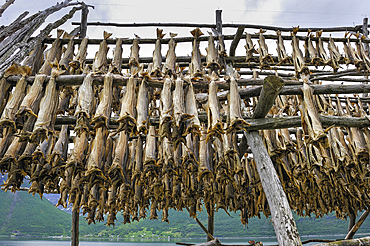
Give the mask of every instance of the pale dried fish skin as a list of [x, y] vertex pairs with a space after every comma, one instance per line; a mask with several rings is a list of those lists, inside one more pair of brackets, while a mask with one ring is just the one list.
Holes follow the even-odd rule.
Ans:
[[112, 99], [113, 97], [112, 92], [113, 94], [113, 74], [109, 71], [104, 77], [104, 85], [103, 89], [100, 102], [97, 108], [91, 123], [96, 125], [93, 127], [96, 128], [103, 126], [108, 127], [109, 122], [111, 114]]
[[199, 28], [197, 28], [191, 31], [192, 36], [193, 34], [194, 39], [192, 43], [192, 51], [191, 62], [189, 65], [189, 69], [191, 78], [194, 79], [198, 79], [202, 77], [203, 77], [203, 73], [201, 60], [201, 56], [199, 48], [199, 43], [198, 38], [203, 34]]
[[146, 134], [148, 129], [149, 113], [149, 96], [145, 78], [144, 78], [140, 86], [137, 99], [137, 107], [136, 105], [137, 118], [136, 123], [137, 121], [137, 127], [138, 133]]
[[93, 74], [94, 73], [105, 73], [107, 69], [107, 53], [109, 49], [108, 45], [106, 40], [113, 34], [111, 33], [107, 33], [105, 30], [103, 36], [105, 37], [104, 38], [102, 42], [100, 43], [98, 52], [95, 55], [94, 61], [92, 67]]
[[178, 35], [174, 33], [170, 33], [170, 38], [171, 36], [169, 43], [168, 42], [169, 47], [168, 51], [167, 51], [165, 64], [164, 64], [162, 72], [164, 75], [168, 75], [170, 76], [175, 74], [176, 72], [176, 65], [175, 67], [176, 62], [176, 58], [175, 49], [177, 45], [173, 38], [177, 36]]

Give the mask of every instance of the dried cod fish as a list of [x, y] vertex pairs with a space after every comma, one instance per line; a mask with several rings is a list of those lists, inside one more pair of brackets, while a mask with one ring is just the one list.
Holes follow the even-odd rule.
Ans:
[[119, 123], [119, 128], [118, 126], [117, 132], [124, 130], [130, 134], [130, 135], [134, 135], [137, 133], [136, 120], [136, 104], [137, 98], [135, 89], [136, 87], [136, 81], [133, 74], [131, 74], [129, 78], [129, 80], [126, 87], [126, 92], [122, 100], [121, 101], [121, 110], [119, 118], [117, 122]]
[[246, 32], [246, 45], [244, 46], [246, 50], [246, 62], [257, 62], [257, 59], [252, 55], [254, 54], [258, 54], [257, 50], [255, 49], [255, 45], [254, 45], [252, 40], [251, 38], [251, 34]]
[[67, 48], [63, 54], [62, 59], [61, 57], [60, 65], [61, 69], [69, 71], [69, 63], [72, 61], [74, 53], [74, 36], [71, 35], [66, 32], [65, 32], [63, 36], [63, 39], [67, 39], [71, 40], [68, 43]]
[[[21, 66], [16, 64], [12, 64], [11, 68], [8, 68], [6, 73], [8, 74], [12, 73], [13, 74], [20, 74], [22, 77], [18, 81], [16, 86], [2, 113], [0, 120], [0, 129], [8, 128], [10, 132], [15, 132], [16, 130], [15, 115], [25, 95], [27, 85], [26, 78], [31, 72], [31, 68], [26, 66]], [[3, 135], [7, 135], [4, 132]]]
[[148, 90], [146, 84], [146, 78], [143, 78], [139, 89], [137, 100], [136, 113], [137, 111], [137, 121], [136, 119], [138, 133], [144, 134], [145, 135], [147, 134], [149, 117], [149, 97]]
[[173, 122], [173, 106], [172, 104], [173, 100], [171, 86], [172, 88], [172, 79], [168, 77], [170, 76], [165, 76], [163, 87], [161, 93], [161, 95], [159, 105], [160, 118], [159, 131], [159, 140], [157, 140], [161, 143], [164, 137], [165, 138], [170, 139], [171, 137], [171, 130]]
[[122, 38], [117, 38], [116, 41], [116, 45], [113, 53], [112, 68], [113, 68], [112, 73], [117, 74], [121, 74], [122, 60], [122, 51], [123, 53], [122, 44]]
[[196, 135], [200, 136], [200, 122], [198, 117], [197, 104], [195, 97], [195, 95], [193, 85], [189, 77], [184, 78], [188, 83], [189, 84], [185, 98], [185, 110], [186, 114], [193, 116], [189, 121], [188, 119], [188, 125], [185, 134], [187, 134], [191, 133], [192, 135]]
[[71, 68], [70, 74], [79, 74], [83, 72], [83, 68], [85, 67], [85, 62], [87, 54], [88, 37], [84, 37], [82, 40], [80, 45], [76, 56], [75, 57], [69, 64]]
[[329, 144], [327, 137], [322, 127], [319, 119], [317, 110], [313, 100], [313, 91], [311, 87], [304, 81], [302, 90], [303, 94], [303, 99], [300, 100], [301, 104], [299, 108], [301, 112], [302, 126], [307, 137], [305, 140], [305, 143], [309, 143], [313, 142], [314, 143], [319, 142], [323, 143], [324, 147], [327, 148]]
[[199, 79], [203, 77], [203, 72], [201, 60], [201, 56], [199, 48], [199, 43], [198, 38], [203, 34], [199, 28], [197, 28], [191, 31], [192, 36], [193, 34], [194, 39], [192, 43], [192, 55], [191, 62], [189, 65], [189, 69], [191, 78], [194, 79]]
[[86, 75], [86, 76], [81, 86], [79, 87], [78, 92], [78, 101], [77, 106], [75, 112], [75, 116], [79, 117], [78, 118], [76, 122], [76, 125], [75, 130], [77, 133], [77, 135], [80, 135], [81, 131], [89, 131], [89, 126], [88, 128], [89, 122], [87, 121], [89, 121], [92, 115], [94, 106], [94, 92], [92, 83], [93, 83], [92, 73], [91, 72]]
[[59, 30], [58, 28], [57, 33], [57, 37], [53, 43], [51, 48], [50, 49], [47, 53], [46, 59], [45, 59], [44, 63], [38, 72], [40, 74], [50, 75], [52, 70], [49, 64], [54, 62], [55, 58], [58, 62], [59, 61], [58, 54], [61, 50], [62, 46], [61, 47], [61, 42], [60, 38], [63, 33], [64, 33], [64, 30]]
[[130, 74], [134, 74], [134, 71], [131, 70], [135, 67], [140, 67], [139, 60], [139, 52], [140, 48], [139, 44], [140, 40], [140, 37], [135, 34], [135, 37], [133, 41], [133, 44], [130, 49], [129, 65], [130, 67]]
[[107, 70], [107, 53], [109, 49], [108, 45], [106, 40], [113, 34], [111, 33], [107, 33], [105, 30], [103, 34], [104, 39], [103, 40], [100, 44], [98, 52], [95, 55], [94, 61], [92, 67], [93, 74], [94, 73], [105, 73]]
[[209, 85], [208, 96], [208, 101], [206, 105], [205, 106], [207, 111], [208, 121], [208, 130], [207, 141], [209, 141], [212, 137], [216, 137], [222, 141], [222, 134], [224, 134], [224, 131], [222, 125], [222, 120], [220, 115], [219, 100], [218, 102], [217, 91], [217, 85], [215, 81], [219, 78], [218, 77], [214, 72], [209, 78], [211, 81]]
[[22, 63], [23, 63], [23, 66], [27, 66], [31, 67], [31, 71], [30, 75], [35, 75], [39, 70], [44, 62], [44, 60], [43, 53], [47, 46], [41, 43], [35, 47], [25, 59]]
[[287, 55], [284, 44], [281, 34], [281, 31], [277, 30], [276, 33], [278, 36], [277, 47], [278, 59], [279, 63], [276, 65], [281, 65], [287, 63], [289, 64], [293, 62], [292, 61], [291, 58]]
[[210, 69], [209, 70], [209, 74], [212, 74], [210, 73], [214, 72], [217, 74], [219, 74], [220, 67], [221, 67], [219, 63], [218, 64], [218, 59], [217, 55], [218, 55], [214, 42], [214, 38], [211, 32], [208, 32], [210, 36], [209, 35], [208, 46], [206, 49], [207, 53], [206, 60], [206, 68]]
[[263, 69], [270, 69], [269, 61], [270, 62], [274, 62], [272, 58], [271, 54], [268, 53], [268, 48], [265, 42], [265, 39], [263, 35], [266, 31], [261, 29], [260, 28], [260, 32], [255, 34], [259, 34], [259, 41], [258, 39], [259, 46], [258, 53], [259, 51], [260, 68]]
[[91, 121], [91, 124], [95, 124], [94, 128], [102, 127], [103, 126], [108, 127], [111, 114], [112, 96], [113, 91], [112, 87], [113, 81], [113, 74], [109, 71], [104, 77], [104, 86], [102, 91], [101, 94], [100, 102], [93, 117]]
[[176, 62], [176, 58], [175, 49], [177, 45], [173, 38], [177, 36], [178, 35], [174, 33], [170, 33], [170, 38], [171, 36], [169, 43], [168, 42], [169, 47], [166, 55], [166, 59], [165, 63], [163, 67], [162, 73], [165, 75], [173, 76], [176, 72], [176, 65], [175, 67]]
[[239, 76], [236, 71], [234, 71], [232, 67], [228, 66], [227, 67], [227, 73], [228, 77], [230, 80], [230, 91], [228, 100], [229, 104], [229, 110], [230, 124], [228, 128], [227, 132], [232, 132], [240, 130], [245, 130], [247, 126], [251, 125], [247, 123], [243, 118], [241, 111], [241, 101], [239, 93], [238, 85], [235, 79]]
[[153, 53], [153, 66], [151, 70], [150, 75], [152, 77], [161, 77], [162, 75], [161, 68], [162, 70], [162, 63], [161, 44], [161, 39], [166, 35], [162, 33], [164, 32], [162, 31], [164, 30], [156, 28], [157, 35], [157, 39], [155, 45], [155, 49]]
[[293, 50], [292, 52], [292, 56], [296, 72], [296, 74], [301, 74], [301, 73], [305, 74], [309, 74], [310, 73], [308, 68], [307, 68], [301, 51], [299, 48], [299, 42], [296, 36], [297, 31], [298, 33], [299, 27], [295, 27], [297, 28], [293, 28], [292, 46]]
[[[364, 61], [362, 60], [360, 55], [352, 48], [350, 40], [351, 35], [349, 35], [349, 37], [347, 39], [347, 45], [344, 46], [346, 52], [347, 46], [350, 56], [353, 60], [354, 64], [359, 71], [367, 69], [366, 68]], [[347, 33], [346, 34], [347, 36]]]
[[305, 49], [308, 51], [310, 63], [315, 66], [317, 67], [318, 66], [324, 65], [323, 59], [322, 59], [318, 53], [318, 52], [314, 46], [313, 46], [311, 38], [313, 37], [313, 34], [311, 34], [311, 30], [309, 30], [307, 35], [308, 37], [308, 41], [307, 39]]
[[47, 135], [53, 133], [54, 129], [54, 124], [56, 117], [56, 112], [58, 108], [59, 99], [59, 95], [57, 86], [56, 81], [56, 77], [65, 72], [65, 71], [60, 69], [56, 59], [52, 65], [51, 77], [46, 87], [44, 96], [41, 100], [40, 104], [40, 108], [35, 125], [34, 129], [30, 137], [31, 142], [37, 141], [36, 138], [40, 137], [39, 141], [46, 139]]

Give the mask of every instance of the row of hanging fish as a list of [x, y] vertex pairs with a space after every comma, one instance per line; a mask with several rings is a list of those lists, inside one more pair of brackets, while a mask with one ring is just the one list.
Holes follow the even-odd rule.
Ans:
[[[253, 158], [244, 153], [247, 145], [243, 140], [239, 143], [238, 136], [248, 125], [243, 116], [246, 111], [253, 112], [253, 106], [240, 99], [237, 82], [238, 73], [230, 67], [225, 68], [230, 86], [229, 96], [227, 102], [220, 102], [217, 96], [221, 59], [210, 41], [207, 58], [209, 77], [208, 102], [201, 106], [196, 100], [192, 82], [203, 77], [197, 37], [202, 34], [197, 28], [194, 32], [193, 52], [190, 73], [185, 75], [175, 67], [175, 43], [170, 43], [165, 65], [161, 66], [157, 50], [164, 35], [161, 31], [157, 31], [159, 41], [153, 54], [153, 64], [145, 71], [139, 61], [139, 38], [131, 46], [129, 80], [125, 87], [113, 86], [113, 73], [121, 73], [122, 57], [122, 40], [118, 38], [114, 53], [114, 58], [109, 65], [107, 57], [108, 47], [106, 40], [112, 35], [106, 32], [91, 67], [86, 64], [87, 37], [80, 46], [77, 55], [73, 57], [73, 36], [64, 52], [60, 43], [61, 31], [43, 60], [43, 47], [39, 47], [28, 56], [21, 66], [15, 64], [6, 71], [4, 78], [0, 82], [1, 92], [0, 145], [0, 171], [9, 174], [3, 188], [16, 191], [27, 178], [31, 184], [30, 193], [56, 192], [61, 194], [57, 205], [67, 206], [70, 202], [75, 210], [82, 209], [89, 223], [102, 220], [107, 213], [107, 225], [114, 225], [118, 211], [122, 212], [125, 223], [147, 217], [156, 220], [158, 211], [162, 211], [162, 220], [168, 222], [168, 210], [188, 208], [192, 217], [205, 205], [207, 210], [240, 211], [242, 224], [261, 213], [269, 214], [268, 206]], [[308, 215], [313, 211], [317, 216], [334, 211], [342, 218], [368, 206], [369, 147], [367, 143], [368, 129], [360, 130], [356, 128], [343, 129], [335, 127], [324, 130], [318, 118], [319, 113], [331, 115], [367, 116], [360, 102], [354, 105], [348, 101], [344, 111], [340, 102], [335, 106], [323, 96], [313, 96], [309, 85], [304, 83], [303, 96], [295, 97], [280, 96], [271, 112], [275, 116], [286, 114], [291, 116], [298, 115], [298, 107], [302, 118], [302, 128], [297, 129], [295, 137], [286, 129], [260, 131], [292, 207], [301, 215]], [[57, 86], [56, 77], [65, 74], [86, 74], [81, 87]], [[55, 118], [59, 115], [73, 115], [77, 118], [75, 127], [64, 125], [56, 131]], [[165, 73], [163, 88], [157, 91], [147, 85], [147, 78]], [[104, 84], [100, 86], [93, 85], [93, 73], [104, 73]], [[13, 89], [6, 80], [6, 76], [22, 75]], [[27, 85], [26, 76], [32, 73], [34, 66], [39, 68], [32, 85]], [[207, 122], [200, 122], [198, 110], [207, 111]], [[265, 56], [261, 61], [267, 65], [270, 61], [267, 48], [263, 47]], [[113, 114], [118, 116], [117, 127], [110, 126], [110, 119]], [[150, 116], [159, 116], [159, 125], [152, 125], [149, 121]], [[227, 114], [227, 121], [223, 120], [222, 113]], [[74, 134], [72, 147], [70, 143], [70, 136]], [[301, 56], [297, 50], [294, 60]]]

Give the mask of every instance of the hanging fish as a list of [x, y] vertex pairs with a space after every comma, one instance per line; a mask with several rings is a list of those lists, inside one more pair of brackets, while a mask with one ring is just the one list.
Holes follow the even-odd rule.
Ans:
[[163, 138], [165, 137], [168, 139], [172, 138], [171, 137], [171, 130], [173, 122], [173, 106], [172, 104], [173, 100], [171, 86], [172, 88], [172, 80], [169, 76], [165, 76], [163, 87], [161, 93], [159, 105], [160, 118], [159, 131], [159, 140], [157, 140], [161, 143]]
[[188, 83], [189, 84], [185, 98], [185, 110], [186, 114], [193, 116], [192, 118], [188, 120], [188, 124], [187, 128], [185, 132], [185, 135], [192, 133], [192, 135], [196, 135], [200, 136], [200, 122], [198, 117], [197, 104], [195, 97], [195, 95], [193, 85], [189, 77], [184, 78]]
[[109, 121], [111, 116], [112, 94], [113, 90], [112, 86], [113, 82], [113, 74], [109, 71], [104, 77], [104, 86], [100, 96], [101, 96], [99, 105], [98, 106], [94, 115], [94, 116], [91, 121], [91, 124], [95, 124], [94, 128], [98, 128], [103, 126], [108, 127], [109, 125]]
[[16, 86], [12, 93], [11, 97], [7, 103], [2, 113], [0, 120], [0, 129], [9, 128], [10, 133], [16, 131], [15, 115], [25, 95], [25, 91], [27, 86], [26, 77], [31, 73], [31, 67], [21, 66], [16, 64], [12, 64], [11, 68], [8, 68], [6, 73], [20, 74], [22, 77], [18, 81]]
[[240, 130], [246, 130], [246, 127], [250, 125], [243, 118], [241, 111], [241, 101], [239, 93], [238, 85], [236, 81], [236, 79], [238, 76], [237, 72], [233, 70], [233, 68], [229, 66], [227, 66], [227, 73], [228, 77], [230, 80], [230, 91], [228, 100], [229, 108], [230, 125], [228, 127], [227, 132], [232, 132]]
[[191, 79], [201, 79], [203, 76], [203, 72], [201, 60], [201, 56], [199, 48], [199, 42], [198, 38], [203, 34], [199, 28], [197, 28], [191, 31], [191, 33], [194, 38], [192, 44], [192, 54], [191, 63], [189, 64], [189, 68]]
[[220, 65], [218, 62], [217, 55], [218, 55], [214, 42], [214, 38], [211, 32], [208, 32], [210, 36], [209, 37], [208, 42], [208, 46], [206, 49], [207, 53], [206, 60], [206, 68], [210, 69], [209, 70], [209, 74], [213, 74], [211, 73], [214, 72], [219, 75]]
[[117, 121], [119, 124], [119, 128], [115, 131], [118, 132], [124, 130], [130, 134], [131, 135], [136, 135], [137, 131], [136, 114], [136, 105], [137, 97], [135, 89], [136, 87], [136, 81], [134, 77], [138, 71], [136, 67], [135, 72], [135, 73], [130, 75], [126, 88], [126, 92], [124, 96], [121, 101], [121, 109], [119, 118]]
[[293, 29], [292, 36], [293, 34], [292, 41], [292, 49], [293, 47], [292, 56], [295, 68], [297, 74], [301, 74], [301, 73], [305, 74], [309, 74], [310, 73], [308, 68], [307, 68], [301, 51], [299, 48], [299, 42], [297, 38], [296, 37], [296, 33], [297, 33], [299, 29], [299, 25], [298, 27], [294, 27]]
[[59, 99], [58, 87], [56, 83], [56, 79], [59, 75], [64, 73], [65, 71], [60, 69], [57, 61], [55, 60], [53, 64], [50, 64], [52, 67], [51, 77], [46, 87], [44, 96], [41, 100], [40, 104], [40, 108], [35, 125], [34, 129], [30, 137], [31, 142], [38, 141], [36, 140], [38, 137], [40, 142], [47, 138], [47, 135], [53, 133], [55, 120], [56, 116], [56, 112], [58, 107]]
[[313, 45], [312, 42], [311, 38], [313, 37], [313, 34], [311, 34], [311, 30], [308, 30], [308, 35], [307, 33], [308, 39], [306, 42], [307, 47], [304, 48], [308, 51], [309, 57], [309, 62], [313, 65], [317, 67], [317, 66], [321, 66], [324, 65], [323, 59], [320, 57], [316, 49]]
[[175, 33], [171, 33], [170, 31], [170, 40], [168, 44], [169, 47], [166, 56], [166, 60], [162, 70], [162, 74], [171, 76], [174, 75], [176, 72], [176, 66], [175, 68], [176, 62], [176, 58], [175, 49], [177, 45], [173, 38], [177, 36], [177, 34]]
[[222, 120], [220, 115], [219, 100], [218, 102], [217, 91], [217, 86], [216, 81], [218, 77], [214, 72], [209, 78], [211, 81], [209, 85], [208, 94], [208, 101], [206, 105], [205, 106], [207, 111], [208, 121], [208, 130], [207, 141], [209, 141], [212, 137], [216, 137], [220, 139], [222, 142], [222, 135], [224, 132], [222, 125]]
[[153, 77], [161, 77], [162, 75], [161, 68], [162, 70], [162, 63], [161, 44], [161, 40], [165, 35], [164, 33], [163, 35], [163, 30], [157, 28], [157, 39], [155, 45], [155, 49], [153, 52], [153, 66], [150, 72], [150, 76]]
[[116, 41], [116, 45], [113, 53], [112, 68], [112, 73], [117, 74], [121, 74], [122, 60], [122, 51], [123, 53], [122, 46], [122, 38], [117, 38]]
[[283, 39], [281, 35], [281, 31], [279, 30], [275, 32], [278, 36], [277, 47], [278, 59], [279, 63], [277, 64], [278, 66], [284, 64], [291, 64], [292, 62], [291, 58], [287, 55], [284, 44]]
[[184, 83], [183, 77], [182, 75], [178, 77], [177, 78], [175, 82], [175, 89], [173, 93], [173, 112], [175, 124], [173, 126], [172, 139], [174, 146], [174, 150], [176, 150], [180, 143], [185, 143], [186, 141], [184, 137], [184, 134], [186, 130], [186, 121], [195, 116], [187, 114], [185, 108], [183, 83]]
[[75, 57], [69, 64], [71, 68], [70, 74], [78, 74], [82, 73], [85, 66], [85, 62], [87, 54], [88, 37], [84, 37], [82, 40], [80, 45], [76, 56]]
[[[72, 61], [74, 53], [74, 36], [69, 34], [66, 31], [63, 36], [63, 39], [69, 39], [69, 41], [67, 45], [67, 48], [63, 54], [62, 59], [61, 57], [60, 65], [61, 69], [69, 71], [69, 63]], [[67, 74], [69, 74], [68, 71]]]
[[140, 40], [140, 37], [135, 34], [135, 38], [133, 40], [133, 44], [130, 49], [129, 65], [130, 67], [130, 74], [134, 74], [134, 72], [132, 69], [135, 67], [140, 67], [139, 60], [139, 52], [140, 48], [139, 44]]
[[107, 64], [108, 66], [107, 55], [109, 48], [107, 44], [107, 40], [112, 34], [113, 33], [108, 33], [105, 31], [104, 30], [103, 37], [103, 41], [100, 43], [98, 52], [96, 52], [93, 64], [92, 65], [92, 72], [95, 73], [106, 73], [107, 69], [108, 69]]
[[22, 61], [23, 66], [27, 66], [31, 67], [31, 70], [30, 75], [35, 75], [39, 70], [43, 64], [44, 62], [44, 58], [43, 53], [47, 46], [40, 43], [40, 44], [36, 46], [24, 60], [23, 63]]
[[335, 44], [333, 39], [330, 34], [328, 45], [328, 48], [330, 52], [331, 56], [331, 58], [335, 60], [338, 64], [343, 64], [345, 63], [345, 59], [339, 52], [338, 48]]
[[269, 62], [273, 63], [274, 62], [272, 58], [271, 54], [268, 53], [268, 48], [265, 42], [265, 39], [263, 35], [266, 31], [266, 30], [259, 29], [261, 31], [255, 34], [259, 34], [259, 38], [258, 43], [259, 43], [259, 47], [258, 51], [260, 56], [259, 55], [260, 67], [262, 69], [270, 69], [270, 67]]
[[145, 76], [142, 80], [139, 90], [137, 100], [136, 113], [137, 111], [137, 121], [136, 119], [138, 133], [146, 135], [147, 134], [149, 117], [149, 96]]
[[257, 62], [257, 59], [252, 55], [254, 54], [258, 54], [257, 50], [255, 49], [255, 45], [253, 43], [251, 36], [251, 34], [246, 32], [246, 45], [244, 46], [246, 50], [246, 62], [250, 63], [251, 62]]
[[[347, 40], [348, 49], [351, 57], [352, 57], [354, 64], [359, 71], [367, 69], [366, 68], [366, 66], [364, 62], [361, 58], [359, 54], [353, 49], [351, 45], [350, 38], [352, 34], [348, 36]], [[344, 46], [346, 50], [347, 46], [346, 46]]]
[[58, 62], [60, 58], [60, 55], [58, 58], [58, 53], [61, 53], [61, 49], [62, 49], [60, 37], [64, 32], [64, 30], [59, 30], [58, 28], [57, 33], [57, 37], [53, 43], [51, 48], [50, 49], [47, 53], [46, 59], [44, 62], [44, 63], [38, 72], [38, 74], [41, 74], [50, 75], [52, 70], [49, 64], [54, 62], [55, 58]]
[[370, 71], [370, 59], [366, 52], [362, 43], [362, 40], [366, 39], [366, 36], [361, 36], [361, 38], [358, 38], [358, 42], [356, 44], [357, 48], [357, 52], [361, 57], [367, 69], [367, 71]]

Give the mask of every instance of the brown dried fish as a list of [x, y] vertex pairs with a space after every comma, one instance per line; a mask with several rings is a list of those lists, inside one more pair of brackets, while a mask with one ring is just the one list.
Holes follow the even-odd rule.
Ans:
[[53, 43], [51, 48], [50, 49], [47, 53], [46, 59], [45, 59], [44, 63], [38, 72], [40, 74], [50, 75], [52, 70], [49, 64], [54, 62], [55, 58], [58, 62], [60, 58], [60, 55], [58, 58], [58, 53], [61, 53], [61, 49], [62, 49], [60, 37], [64, 32], [64, 30], [59, 30], [58, 28], [57, 33], [57, 37]]
[[122, 38], [117, 38], [116, 41], [116, 45], [114, 50], [113, 53], [112, 67], [113, 69], [112, 73], [117, 74], [121, 74], [122, 60], [122, 55], [123, 51], [122, 46]]
[[134, 77], [134, 75], [131, 75], [128, 81], [126, 88], [126, 92], [122, 100], [121, 101], [121, 109], [120, 116], [117, 122], [119, 123], [119, 128], [118, 126], [117, 132], [124, 130], [130, 134], [131, 135], [135, 135], [137, 131], [136, 122], [136, 116], [135, 118], [136, 112], [136, 90], [135, 92], [136, 85], [136, 81]]
[[313, 34], [311, 34], [311, 30], [309, 30], [307, 35], [308, 37], [308, 41], [307, 39], [305, 49], [308, 51], [310, 63], [315, 66], [317, 67], [318, 66], [324, 65], [323, 59], [319, 56], [318, 52], [314, 46], [313, 46], [311, 38], [313, 37]]
[[318, 40], [316, 42], [316, 49], [318, 52], [319, 56], [323, 61], [324, 64], [327, 65], [331, 63], [331, 60], [326, 53], [325, 48], [324, 50], [323, 42], [321, 38], [321, 37], [323, 30], [319, 30], [321, 31], [316, 31], [316, 35], [318, 38]]
[[75, 132], [76, 131], [78, 136], [83, 130], [85, 131], [89, 131], [89, 129], [88, 124], [89, 124], [88, 120], [91, 118], [94, 106], [95, 101], [94, 100], [94, 92], [92, 84], [93, 82], [92, 73], [88, 73], [90, 74], [87, 74], [81, 86], [79, 87], [78, 92], [78, 101], [75, 112], [75, 116], [79, 116], [76, 122]]
[[175, 67], [176, 62], [176, 58], [175, 49], [177, 45], [173, 38], [177, 36], [178, 35], [174, 33], [170, 33], [170, 38], [171, 36], [169, 43], [168, 42], [169, 47], [166, 55], [166, 59], [165, 63], [163, 67], [162, 73], [165, 75], [169, 75], [170, 76], [175, 74], [176, 72], [176, 65]]
[[153, 66], [151, 70], [150, 75], [152, 77], [161, 77], [162, 75], [161, 68], [162, 70], [162, 63], [161, 44], [161, 39], [166, 35], [162, 33], [164, 32], [162, 31], [164, 30], [156, 28], [157, 35], [157, 39], [155, 45], [155, 49], [153, 52]]
[[185, 133], [186, 134], [192, 133], [192, 135], [196, 134], [196, 135], [200, 136], [200, 122], [198, 117], [197, 104], [195, 97], [195, 95], [193, 85], [189, 77], [184, 78], [189, 84], [186, 94], [185, 99], [185, 110], [186, 114], [193, 116], [189, 121], [188, 119], [188, 125], [186, 130]]
[[16, 130], [15, 115], [25, 95], [25, 91], [27, 86], [26, 78], [25, 77], [29, 75], [31, 71], [31, 68], [26, 66], [21, 66], [16, 64], [12, 64], [12, 66], [8, 70], [8, 74], [12, 69], [14, 74], [17, 73], [22, 76], [17, 83], [15, 88], [2, 113], [0, 120], [0, 129], [9, 128], [9, 132], [15, 132]]
[[61, 69], [69, 71], [69, 63], [72, 61], [74, 53], [74, 36], [69, 34], [66, 31], [63, 36], [63, 39], [70, 39], [70, 41], [68, 43], [67, 48], [63, 54], [62, 59], [61, 57], [60, 65]]
[[300, 99], [301, 103], [299, 107], [301, 112], [302, 126], [307, 137], [305, 140], [305, 143], [318, 142], [322, 142], [327, 149], [329, 143], [326, 135], [323, 129], [319, 119], [317, 110], [313, 100], [313, 89], [304, 81], [302, 90], [303, 94], [303, 99]]
[[257, 50], [255, 49], [255, 45], [254, 45], [252, 40], [251, 38], [251, 34], [246, 32], [246, 45], [244, 46], [246, 50], [246, 62], [257, 62], [257, 59], [252, 55], [254, 54], [258, 54]]
[[140, 40], [140, 37], [135, 34], [135, 37], [133, 41], [133, 44], [130, 49], [130, 55], [129, 59], [130, 73], [133, 74], [132, 68], [134, 67], [138, 67], [140, 66], [139, 61], [139, 52], [140, 48], [139, 44]]
[[279, 30], [275, 32], [278, 36], [278, 41], [276, 41], [277, 45], [277, 50], [276, 48], [278, 55], [278, 59], [279, 63], [276, 65], [281, 65], [286, 63], [288, 64], [292, 63], [292, 59], [288, 56], [285, 49], [284, 42], [281, 35], [281, 31]]
[[208, 32], [210, 36], [209, 37], [208, 42], [208, 46], [206, 49], [207, 53], [206, 60], [206, 68], [210, 69], [209, 70], [209, 74], [211, 74], [213, 72], [214, 72], [219, 75], [220, 65], [218, 62], [218, 55], [214, 42], [214, 38], [211, 32]]
[[94, 128], [102, 127], [103, 126], [108, 127], [111, 114], [112, 97], [113, 89], [112, 87], [113, 83], [113, 74], [109, 71], [104, 77], [104, 86], [102, 91], [101, 94], [100, 102], [97, 108], [93, 118], [91, 121], [91, 124], [95, 124]]
[[147, 134], [149, 117], [149, 96], [147, 86], [146, 78], [143, 78], [139, 89], [137, 100], [136, 113], [137, 111], [137, 121], [136, 119], [138, 133], [144, 134], [145, 135]]
[[265, 42], [265, 39], [263, 35], [266, 31], [261, 29], [260, 28], [260, 32], [255, 34], [259, 34], [259, 38], [258, 43], [259, 43], [259, 47], [258, 51], [260, 56], [259, 55], [260, 67], [262, 69], [270, 69], [269, 61], [270, 62], [274, 62], [272, 57], [271, 54], [268, 53], [268, 47]]
[[205, 105], [207, 111], [208, 121], [208, 130], [207, 141], [209, 141], [212, 137], [216, 137], [220, 139], [221, 143], [222, 141], [222, 134], [224, 134], [224, 131], [222, 125], [222, 120], [220, 115], [219, 100], [218, 102], [217, 91], [217, 85], [215, 82], [218, 77], [217, 75], [213, 73], [209, 78], [211, 81], [209, 85], [208, 96], [208, 100], [207, 105]]
[[88, 37], [84, 37], [82, 40], [80, 45], [76, 56], [75, 57], [69, 64], [71, 68], [70, 74], [79, 74], [83, 72], [83, 68], [85, 67], [85, 62], [87, 54]]
[[191, 79], [201, 79], [203, 76], [203, 72], [201, 60], [201, 56], [199, 48], [199, 42], [198, 38], [203, 34], [199, 28], [197, 28], [191, 31], [192, 36], [193, 34], [194, 39], [192, 43], [192, 54], [191, 63], [189, 64], [189, 68]]
[[348, 44], [348, 50], [353, 60], [354, 64], [359, 71], [367, 69], [366, 68], [364, 61], [362, 60], [360, 55], [353, 49], [351, 45], [350, 38], [352, 34], [347, 38], [347, 45], [344, 46], [346, 50]]
[[44, 62], [44, 58], [43, 53], [47, 46], [41, 43], [35, 47], [25, 59], [22, 63], [23, 63], [23, 66], [27, 66], [31, 67], [31, 71], [30, 75], [35, 75], [39, 70]]
[[54, 124], [56, 117], [56, 112], [58, 107], [59, 99], [58, 88], [56, 82], [56, 77], [65, 72], [65, 71], [60, 69], [56, 59], [52, 65], [51, 77], [46, 87], [44, 96], [41, 100], [40, 104], [40, 108], [35, 125], [34, 129], [30, 137], [30, 141], [33, 142], [39, 137], [41, 138], [37, 141], [42, 141], [46, 139], [47, 135], [53, 133], [54, 129]]
[[295, 27], [297, 28], [293, 28], [292, 36], [293, 34], [292, 41], [292, 49], [293, 47], [292, 56], [295, 68], [297, 74], [301, 74], [301, 73], [305, 74], [309, 74], [310, 73], [308, 68], [307, 68], [301, 51], [299, 48], [299, 42], [296, 36], [297, 31], [298, 33], [299, 27]]
[[339, 49], [338, 48], [335, 44], [333, 39], [330, 34], [328, 46], [328, 48], [330, 52], [331, 58], [335, 60], [338, 64], [344, 64], [345, 62], [345, 58], [339, 53]]
[[107, 53], [109, 49], [108, 45], [106, 40], [113, 34], [111, 33], [107, 33], [105, 30], [103, 34], [104, 39], [103, 40], [100, 44], [98, 52], [95, 55], [94, 61], [92, 67], [92, 72], [95, 73], [105, 73], [107, 70]]
[[241, 101], [239, 93], [238, 85], [236, 81], [236, 79], [238, 76], [237, 72], [235, 72], [231, 66], [227, 66], [227, 73], [228, 77], [230, 80], [230, 92], [228, 97], [230, 123], [227, 132], [232, 132], [240, 130], [246, 130], [246, 127], [250, 125], [243, 118], [241, 111]]

